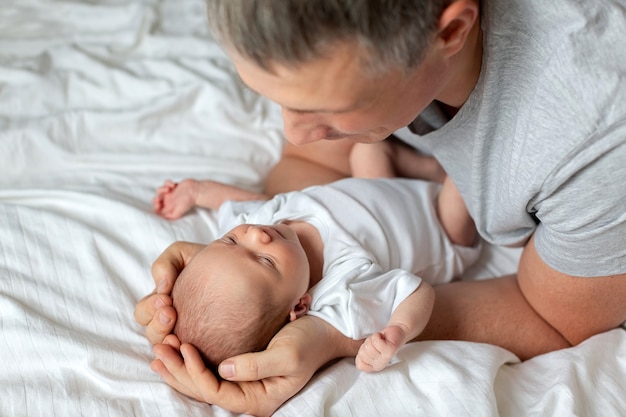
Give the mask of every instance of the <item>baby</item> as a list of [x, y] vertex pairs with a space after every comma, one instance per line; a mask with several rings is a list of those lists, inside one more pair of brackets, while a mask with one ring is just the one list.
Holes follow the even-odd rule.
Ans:
[[[172, 297], [178, 316], [174, 332], [182, 343], [190, 343], [198, 349], [208, 366], [215, 366], [225, 359], [240, 353], [262, 350], [283, 325], [305, 314], [320, 317], [354, 340], [366, 339], [357, 355], [356, 366], [363, 371], [376, 371], [384, 368], [402, 345], [418, 336], [428, 322], [434, 302], [434, 292], [431, 285], [447, 282], [461, 274], [479, 256], [479, 246], [471, 218], [457, 194], [439, 195], [440, 185], [418, 180], [394, 179], [349, 179], [276, 196], [269, 201], [225, 202], [218, 213], [219, 228], [228, 232], [208, 245], [184, 268], [174, 286]], [[454, 218], [455, 224], [450, 227], [440, 223], [436, 203], [438, 197], [445, 212], [441, 220]], [[172, 192], [181, 185], [162, 187], [160, 193]]]

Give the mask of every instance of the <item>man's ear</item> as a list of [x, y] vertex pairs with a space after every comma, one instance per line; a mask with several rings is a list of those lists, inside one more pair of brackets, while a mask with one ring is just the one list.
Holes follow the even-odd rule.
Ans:
[[312, 299], [311, 295], [307, 291], [298, 301], [298, 302], [290, 312], [289, 315], [289, 321], [293, 321], [305, 315], [308, 311], [310, 307]]
[[439, 19], [437, 38], [443, 48], [445, 56], [452, 56], [459, 52], [463, 47], [474, 24], [479, 17], [479, 11], [478, 4], [473, 0], [458, 0], [453, 2], [444, 10]]

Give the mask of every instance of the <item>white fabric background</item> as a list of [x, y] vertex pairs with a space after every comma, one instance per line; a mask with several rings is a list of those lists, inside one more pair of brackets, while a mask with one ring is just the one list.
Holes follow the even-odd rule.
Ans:
[[[278, 159], [283, 139], [278, 109], [243, 87], [221, 50], [207, 36], [201, 0], [62, 1], [6, 0], [0, 3], [0, 416], [232, 416], [222, 409], [190, 400], [169, 388], [150, 370], [151, 348], [132, 316], [136, 301], [151, 290], [150, 263], [174, 240], [208, 241], [216, 234], [213, 212], [198, 210], [173, 223], [152, 215], [150, 202], [155, 188], [166, 179], [211, 178], [258, 190], [270, 166]], [[347, 358], [320, 372], [302, 391], [275, 414], [282, 416], [620, 416], [626, 409], [626, 331], [619, 329], [594, 337], [579, 346], [520, 363], [513, 354], [494, 346], [460, 342], [430, 342], [407, 345], [388, 369], [376, 374], [359, 373]], [[519, 252], [488, 248], [471, 275], [477, 278], [514, 271]]]

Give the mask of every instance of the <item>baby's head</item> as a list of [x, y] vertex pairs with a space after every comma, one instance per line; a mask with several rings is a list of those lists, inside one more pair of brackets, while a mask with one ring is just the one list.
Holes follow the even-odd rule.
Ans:
[[178, 317], [174, 332], [182, 343], [189, 343], [198, 348], [208, 366], [216, 366], [224, 359], [242, 353], [263, 350], [277, 331], [286, 323], [306, 313], [310, 302], [310, 297], [307, 292], [309, 283], [309, 266], [307, 258], [294, 230], [284, 224], [271, 226], [241, 225], [236, 227], [221, 238], [211, 243], [192, 259], [179, 276], [172, 291], [173, 304], [177, 311]]

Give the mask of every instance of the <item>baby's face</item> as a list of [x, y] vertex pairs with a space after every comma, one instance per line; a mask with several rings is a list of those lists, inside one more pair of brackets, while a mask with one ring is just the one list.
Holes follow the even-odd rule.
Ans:
[[285, 224], [271, 225], [254, 225], [244, 224], [236, 227], [227, 233], [223, 237], [212, 242], [194, 259], [217, 273], [210, 279], [222, 281], [211, 283], [229, 292], [269, 296], [278, 302], [293, 306], [308, 289], [310, 272], [308, 259], [295, 231]]

